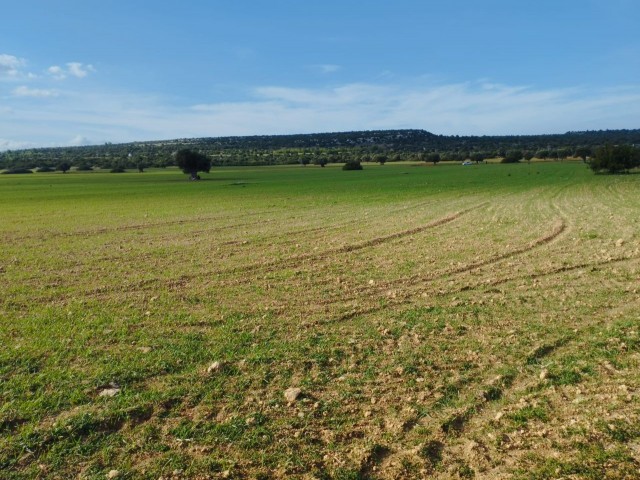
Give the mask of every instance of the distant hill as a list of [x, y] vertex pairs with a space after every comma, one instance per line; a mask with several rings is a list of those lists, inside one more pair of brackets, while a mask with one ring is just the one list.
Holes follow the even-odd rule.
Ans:
[[559, 156], [568, 156], [579, 147], [596, 147], [607, 143], [640, 145], [640, 129], [569, 132], [562, 134], [498, 136], [452, 136], [438, 135], [419, 129], [405, 129], [285, 135], [267, 135], [193, 138], [73, 147], [45, 148], [0, 152], [0, 168], [29, 168], [53, 166], [63, 162], [82, 167], [95, 166], [110, 168], [117, 166], [128, 168], [155, 166], [165, 166], [173, 164], [172, 156], [179, 148], [190, 148], [211, 156], [215, 165], [261, 165], [312, 162], [322, 157], [328, 162], [342, 161], [347, 157], [356, 156], [364, 160], [371, 159], [377, 155], [385, 155], [389, 161], [412, 158], [421, 159], [420, 154], [431, 152], [440, 152], [444, 160], [457, 160], [477, 151], [488, 156], [503, 156], [507, 150], [520, 150], [534, 153], [542, 151], [550, 157]]

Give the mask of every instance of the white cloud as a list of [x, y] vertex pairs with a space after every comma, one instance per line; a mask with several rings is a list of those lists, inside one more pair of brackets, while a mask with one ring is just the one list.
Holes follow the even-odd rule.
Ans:
[[48, 68], [47, 72], [55, 78], [58, 79], [62, 79], [66, 78], [66, 74], [64, 70], [59, 66], [52, 66]]
[[26, 86], [19, 86], [12, 91], [12, 94], [17, 97], [31, 97], [38, 98], [55, 97], [59, 95], [58, 91], [53, 90], [43, 89], [38, 89], [30, 88]]
[[65, 79], [70, 76], [78, 78], [82, 78], [86, 77], [90, 73], [95, 72], [95, 68], [90, 64], [86, 65], [78, 62], [66, 62], [66, 69], [58, 65], [54, 65], [48, 68], [47, 72], [56, 79], [61, 80]]
[[67, 144], [70, 146], [77, 146], [90, 145], [93, 143], [88, 138], [82, 135], [77, 135], [71, 139]]
[[480, 135], [560, 133], [570, 130], [637, 128], [640, 115], [640, 85], [596, 90], [579, 87], [568, 89], [538, 89], [531, 87], [496, 84], [484, 81], [450, 84], [425, 82], [418, 85], [360, 83], [317, 89], [267, 86], [254, 89], [252, 98], [245, 101], [202, 104], [186, 107], [172, 106], [162, 98], [142, 94], [76, 93], [68, 91], [41, 105], [9, 99], [5, 106], [12, 112], [0, 116], [0, 130], [5, 138], [43, 146], [94, 143], [210, 136], [301, 133], [394, 128], [421, 128], [437, 134]]
[[95, 72], [94, 68], [91, 64], [87, 65], [83, 65], [82, 63], [76, 62], [72, 62], [65, 64], [67, 65], [69, 74], [78, 78], [83, 78], [87, 76], [89, 72]]
[[312, 65], [310, 68], [313, 70], [323, 74], [327, 74], [334, 73], [338, 71], [342, 68], [340, 65], [332, 64], [320, 64], [318, 65]]
[[12, 55], [6, 54], [0, 54], [0, 77], [8, 77], [13, 78], [18, 77], [21, 73], [21, 69], [26, 65], [26, 61]]
[[0, 138], [0, 151], [11, 150], [15, 150], [29, 148], [35, 146], [27, 142], [10, 140], [8, 139]]

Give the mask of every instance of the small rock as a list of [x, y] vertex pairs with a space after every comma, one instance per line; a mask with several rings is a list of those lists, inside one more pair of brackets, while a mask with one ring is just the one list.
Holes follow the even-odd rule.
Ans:
[[215, 373], [221, 370], [222, 366], [221, 362], [217, 361], [210, 364], [207, 369], [207, 373], [210, 374]]
[[120, 476], [120, 472], [117, 470], [113, 469], [108, 472], [106, 476], [107, 479], [115, 479], [119, 477]]
[[138, 347], [138, 350], [143, 353], [146, 354], [152, 351], [151, 347], [145, 346], [140, 346], [142, 347]]
[[290, 403], [294, 402], [298, 399], [302, 392], [300, 388], [292, 387], [286, 390], [285, 389], [284, 395], [285, 399]]
[[[106, 388], [100, 391], [98, 395], [101, 397], [113, 397], [117, 395], [121, 390], [121, 389], [117, 387], [114, 387], [110, 388]], [[109, 477], [112, 478], [116, 478], [114, 477]]]
[[624, 239], [620, 238], [615, 243], [616, 247], [621, 247], [623, 246], [625, 242]]
[[545, 380], [548, 376], [548, 370], [544, 369], [540, 372], [539, 378], [541, 379], [539, 380]]

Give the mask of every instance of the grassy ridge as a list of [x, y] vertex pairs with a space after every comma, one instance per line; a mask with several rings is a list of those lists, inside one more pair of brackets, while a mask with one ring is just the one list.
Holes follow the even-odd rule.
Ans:
[[[174, 169], [106, 176], [98, 173], [48, 174], [0, 178], [0, 209], [2, 213], [0, 265], [0, 394], [0, 470], [6, 478], [102, 478], [113, 469], [123, 478], [187, 477], [191, 478], [246, 477], [386, 478], [487, 476], [621, 478], [637, 472], [638, 362], [639, 355], [637, 283], [640, 205], [637, 176], [595, 177], [583, 165], [569, 162], [524, 165], [434, 166], [403, 164], [365, 166], [363, 172], [342, 172], [336, 167], [217, 168], [201, 182], [189, 182]], [[301, 397], [289, 403], [282, 394], [289, 387], [301, 388]]]

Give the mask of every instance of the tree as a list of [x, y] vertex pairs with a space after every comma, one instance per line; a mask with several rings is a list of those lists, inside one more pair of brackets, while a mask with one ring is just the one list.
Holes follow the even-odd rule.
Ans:
[[610, 173], [618, 173], [624, 171], [628, 171], [633, 168], [640, 166], [640, 149], [634, 147], [630, 145], [612, 145], [608, 144], [596, 149], [594, 158], [591, 159], [590, 168], [595, 172], [606, 171]]
[[484, 161], [485, 160], [485, 156], [483, 153], [477, 152], [475, 152], [471, 154], [470, 159], [476, 163], [477, 164]]
[[434, 152], [427, 154], [426, 160], [427, 162], [431, 162], [435, 165], [440, 162], [441, 158], [439, 153], [435, 152]]
[[211, 167], [211, 159], [205, 155], [188, 149], [181, 149], [176, 154], [176, 162], [179, 168], [186, 174], [190, 174], [190, 180], [198, 180], [199, 178], [198, 172], [209, 172]]
[[559, 159], [566, 159], [570, 157], [573, 153], [572, 148], [568, 148], [564, 147], [566, 148], [561, 148], [557, 150], [557, 155]]
[[583, 163], [586, 163], [587, 158], [592, 155], [592, 150], [591, 148], [586, 146], [582, 146], [575, 149], [575, 155], [583, 160]]
[[505, 153], [502, 163], [518, 163], [523, 157], [523, 152], [520, 150], [510, 150]]
[[345, 164], [343, 165], [342, 170], [362, 170], [363, 168], [359, 160], [349, 159], [351, 160], [347, 160]]
[[384, 154], [378, 154], [374, 156], [373, 160], [381, 165], [384, 165], [386, 162], [388, 157]]
[[63, 173], [66, 173], [71, 168], [70, 164], [66, 162], [63, 162], [58, 164], [57, 169]]

